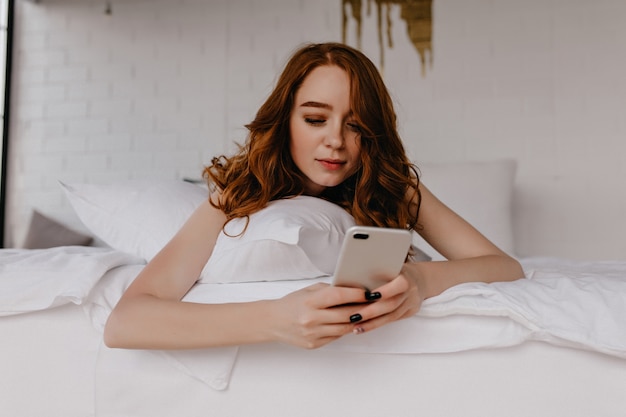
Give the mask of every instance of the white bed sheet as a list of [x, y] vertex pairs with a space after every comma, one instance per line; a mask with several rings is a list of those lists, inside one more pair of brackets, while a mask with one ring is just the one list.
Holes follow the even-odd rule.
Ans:
[[[464, 284], [428, 301], [419, 315], [364, 335], [350, 336], [317, 351], [304, 351], [274, 344], [181, 352], [157, 352], [113, 350], [100, 345], [103, 322], [122, 292], [143, 267], [143, 263], [112, 250], [59, 250], [14, 252], [29, 271], [16, 286], [15, 270], [0, 252], [0, 283], [3, 300], [13, 300], [9, 307], [1, 305], [4, 317], [0, 317], [0, 332], [3, 336], [0, 367], [3, 380], [0, 409], [12, 411], [8, 415], [82, 416], [199, 415], [415, 415], [416, 403], [424, 405], [428, 415], [518, 415], [619, 416], [626, 408], [622, 393], [626, 380], [623, 338], [626, 262], [585, 263], [551, 259], [522, 260], [530, 279], [514, 283]], [[196, 286], [186, 299], [206, 302], [278, 297], [312, 280], [274, 283], [210, 284]], [[40, 292], [37, 285], [47, 285], [59, 293]], [[64, 285], [47, 281], [58, 278]], [[577, 326], [563, 326], [568, 320]], [[85, 312], [92, 326], [86, 325]], [[10, 291], [20, 291], [12, 298]]]
[[463, 415], [464, 417], [502, 415], [513, 417], [566, 415], [570, 417], [621, 417], [626, 406], [623, 388], [626, 384], [626, 361], [603, 354], [559, 347], [544, 343], [528, 342], [508, 348], [475, 350], [455, 353], [402, 355], [355, 353], [319, 350], [309, 351], [278, 345], [245, 346], [241, 348], [234, 369], [232, 382], [227, 390], [217, 391], [175, 367], [162, 357], [149, 352], [108, 349], [102, 345], [100, 332], [93, 329], [80, 306], [69, 304], [62, 307], [0, 319], [0, 334], [12, 343], [0, 343], [0, 409], [3, 415], [19, 417], [43, 417], [198, 416], [317, 416], [321, 415], [400, 416], [418, 415], [441, 416]]
[[281, 417], [358, 416], [365, 417], [442, 416], [483, 417], [487, 416], [532, 417], [623, 417], [626, 403], [623, 391], [626, 384], [626, 361], [598, 353], [557, 347], [546, 343], [528, 342], [511, 348], [485, 349], [447, 354], [369, 354], [319, 350], [309, 351], [278, 345], [245, 346], [240, 349], [230, 386], [224, 391], [215, 390], [187, 374], [171, 367], [169, 363], [135, 351], [104, 349], [99, 354], [96, 402], [97, 417], [117, 417], [122, 416], [147, 417], [181, 415], [188, 417], [212, 416], [229, 417], [254, 416]]
[[92, 326], [82, 307], [72, 304], [68, 304], [60, 307], [29, 313], [0, 318], [0, 415], [8, 417], [86, 417], [95, 415], [95, 387], [97, 359], [102, 337]]

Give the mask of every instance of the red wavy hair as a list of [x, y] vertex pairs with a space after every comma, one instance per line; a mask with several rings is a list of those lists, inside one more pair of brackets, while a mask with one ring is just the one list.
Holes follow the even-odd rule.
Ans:
[[319, 197], [338, 204], [349, 212], [358, 224], [384, 227], [417, 228], [417, 217], [421, 200], [417, 167], [409, 161], [397, 130], [397, 122], [392, 100], [375, 65], [360, 51], [341, 43], [320, 43], [305, 45], [294, 53], [280, 76], [274, 89], [258, 111], [254, 120], [245, 126], [249, 131], [245, 144], [240, 146], [237, 153], [229, 157], [223, 155], [213, 158], [210, 165], [205, 167], [203, 175], [211, 186], [221, 190], [220, 202], [212, 203], [224, 212], [228, 219], [247, 216], [263, 208], [271, 201], [304, 194], [305, 177], [293, 161], [289, 149], [290, 132], [289, 123], [296, 93], [309, 73], [318, 66], [333, 65], [346, 71], [351, 82], [350, 101], [355, 120], [361, 129], [360, 169], [340, 185], [327, 188]]

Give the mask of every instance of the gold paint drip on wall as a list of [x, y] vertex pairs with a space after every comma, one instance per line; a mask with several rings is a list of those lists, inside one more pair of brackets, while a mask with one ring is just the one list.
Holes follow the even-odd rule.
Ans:
[[[387, 47], [393, 48], [391, 8], [395, 5], [400, 7], [400, 18], [406, 22], [408, 38], [416, 50], [420, 59], [422, 76], [425, 76], [427, 64], [432, 69], [432, 0], [367, 0], [366, 9], [366, 16], [371, 15], [372, 2], [376, 6], [377, 30], [378, 40], [380, 51], [380, 69], [384, 71], [385, 57], [385, 34], [387, 39]], [[356, 32], [357, 48], [362, 49], [363, 0], [342, 0], [342, 12], [343, 16], [342, 39], [345, 44], [347, 37], [347, 27], [350, 19], [349, 12], [356, 23]]]

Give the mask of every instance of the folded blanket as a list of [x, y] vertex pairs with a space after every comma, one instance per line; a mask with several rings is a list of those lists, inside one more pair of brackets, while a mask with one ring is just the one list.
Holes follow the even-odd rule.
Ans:
[[4, 249], [0, 251], [0, 316], [24, 313], [50, 308], [69, 303], [81, 304], [93, 287], [107, 271], [121, 265], [143, 262], [134, 256], [107, 248], [69, 246], [35, 250], [13, 249]]

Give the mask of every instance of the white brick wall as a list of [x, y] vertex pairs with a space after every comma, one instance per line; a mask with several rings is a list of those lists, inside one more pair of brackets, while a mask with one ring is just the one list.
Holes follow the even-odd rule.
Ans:
[[[306, 1], [288, 0], [113, 0], [113, 15], [104, 15], [104, 0], [42, 0], [17, 2], [9, 200], [8, 243], [21, 244], [32, 207], [77, 227], [81, 227], [58, 188], [57, 179], [68, 181], [109, 182], [124, 178], [196, 176], [213, 155], [232, 149], [232, 140], [244, 140], [244, 127], [266, 96], [289, 53], [303, 41], [341, 40], [341, 0]], [[549, 255], [579, 258], [626, 258], [626, 221], [626, 194], [622, 182], [626, 149], [626, 48], [626, 3], [621, 0], [597, 0], [593, 2], [546, 0], [434, 0], [433, 65], [422, 78], [418, 55], [408, 41], [398, 7], [392, 7], [394, 49], [385, 49], [385, 77], [396, 101], [402, 131], [408, 149], [416, 161], [468, 160], [511, 157], [519, 161], [516, 221], [516, 239], [519, 255]], [[364, 19], [362, 49], [377, 63], [380, 53], [373, 14]], [[356, 45], [355, 26], [351, 21], [348, 30], [349, 43]]]

